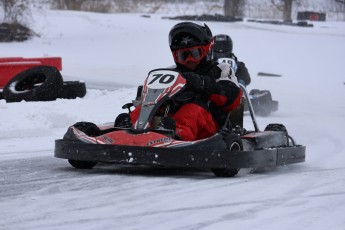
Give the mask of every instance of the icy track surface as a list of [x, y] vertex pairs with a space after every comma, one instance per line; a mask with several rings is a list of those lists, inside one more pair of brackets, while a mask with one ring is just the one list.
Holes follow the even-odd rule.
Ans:
[[[134, 98], [136, 94], [136, 86], [142, 83], [148, 71], [154, 68], [170, 66], [173, 62], [167, 43], [168, 30], [178, 21], [161, 20], [159, 15], [146, 18], [130, 14], [111, 15], [55, 11], [35, 14], [35, 31], [42, 36], [23, 43], [0, 43], [1, 57], [17, 56], [32, 57], [59, 56], [63, 58], [63, 75], [67, 79], [83, 79], [89, 88], [85, 98], [73, 100], [58, 99], [52, 102], [35, 102], [7, 103], [0, 99], [0, 229], [8, 230], [33, 229], [61, 229], [182, 230], [262, 229], [269, 230], [311, 229], [316, 230], [342, 230], [345, 225], [345, 149], [344, 145], [345, 115], [345, 71], [342, 63], [345, 58], [345, 23], [318, 23], [312, 28], [266, 25], [247, 22], [231, 23], [208, 23], [214, 34], [225, 33], [232, 36], [238, 58], [246, 63], [252, 77], [252, 83], [247, 89], [266, 89], [271, 91], [274, 100], [279, 100], [279, 110], [266, 118], [258, 117], [261, 130], [269, 123], [283, 123], [298, 143], [308, 146], [306, 163], [259, 171], [243, 170], [234, 178], [216, 178], [210, 171], [184, 170], [99, 164], [92, 170], [77, 170], [71, 167], [67, 161], [53, 157], [54, 140], [62, 137], [69, 125], [79, 121], [102, 123], [112, 121], [122, 111], [121, 106]], [[280, 78], [257, 77], [259, 71], [282, 74]], [[245, 123], [248, 129], [253, 129], [247, 115]]]

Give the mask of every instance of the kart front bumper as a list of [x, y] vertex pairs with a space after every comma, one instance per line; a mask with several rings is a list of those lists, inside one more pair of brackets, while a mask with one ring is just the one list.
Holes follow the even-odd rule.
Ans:
[[292, 146], [249, 151], [210, 150], [204, 150], [180, 147], [176, 148], [141, 147], [131, 146], [100, 144], [92, 144], [77, 142], [73, 142], [59, 139], [55, 141], [55, 147], [54, 156], [58, 158], [81, 161], [117, 163], [143, 165], [157, 165], [173, 167], [208, 168], [249, 168], [270, 167], [305, 162], [305, 157], [306, 147], [301, 145]]

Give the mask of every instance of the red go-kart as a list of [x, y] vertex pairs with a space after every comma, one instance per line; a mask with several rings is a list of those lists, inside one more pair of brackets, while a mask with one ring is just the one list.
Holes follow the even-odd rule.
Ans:
[[92, 168], [99, 162], [118, 163], [123, 164], [198, 168], [211, 169], [216, 176], [229, 177], [236, 175], [241, 168], [252, 168], [273, 167], [281, 165], [291, 164], [305, 161], [305, 146], [297, 145], [293, 139], [288, 133], [284, 125], [280, 124], [269, 124], [263, 132], [259, 130], [249, 98], [244, 86], [241, 86], [248, 104], [255, 130], [248, 131], [242, 127], [233, 125], [229, 114], [228, 119], [221, 129], [215, 134], [207, 138], [193, 141], [182, 141], [175, 135], [173, 130], [167, 130], [159, 124], [162, 114], [158, 110], [163, 107], [166, 112], [163, 115], [168, 114], [169, 105], [185, 90], [186, 81], [182, 74], [172, 69], [157, 69], [150, 72], [143, 86], [141, 96], [141, 109], [138, 121], [129, 128], [114, 127], [114, 123], [99, 125], [87, 122], [79, 122], [69, 128], [63, 138], [55, 141], [55, 157], [67, 159], [73, 167], [83, 169]]

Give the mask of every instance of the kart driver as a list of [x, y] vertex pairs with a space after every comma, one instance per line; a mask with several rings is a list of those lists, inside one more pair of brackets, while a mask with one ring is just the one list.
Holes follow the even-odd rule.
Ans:
[[[242, 92], [238, 84], [237, 79], [229, 64], [225, 63], [218, 63], [212, 60], [212, 52], [214, 44], [214, 40], [210, 29], [206, 24], [202, 25], [190, 22], [182, 22], [177, 24], [170, 30], [169, 37], [169, 45], [176, 65], [175, 67], [187, 81], [187, 91], [191, 91], [194, 93], [192, 98], [182, 98], [178, 104], [177, 108], [173, 108], [174, 113], [162, 119], [161, 124], [164, 128], [175, 130], [176, 135], [185, 141], [191, 141], [206, 138], [216, 133], [220, 126], [223, 125], [217, 117], [213, 117], [212, 114], [220, 114], [219, 111], [226, 115], [227, 112], [235, 109], [240, 103]], [[131, 122], [130, 126], [135, 123], [139, 115], [141, 106], [139, 104], [134, 111], [129, 114]], [[128, 115], [120, 114], [115, 122], [115, 126], [123, 125], [123, 120], [129, 120]]]
[[230, 36], [224, 34], [221, 34], [214, 36], [214, 43], [213, 58], [215, 61], [219, 61], [219, 59], [224, 58], [228, 58], [233, 59], [236, 63], [237, 69], [235, 70], [235, 74], [238, 79], [238, 83], [239, 82], [246, 86], [250, 84], [251, 80], [248, 70], [243, 62], [239, 61], [238, 59], [233, 52], [233, 42]]

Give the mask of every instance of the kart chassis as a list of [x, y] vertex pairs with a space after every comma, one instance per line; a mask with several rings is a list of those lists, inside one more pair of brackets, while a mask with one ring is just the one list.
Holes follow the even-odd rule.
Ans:
[[[54, 155], [58, 158], [68, 159], [73, 166], [79, 168], [91, 168], [98, 162], [114, 163], [138, 165], [166, 166], [173, 167], [182, 167], [218, 169], [232, 169], [272, 167], [303, 162], [305, 161], [305, 155], [306, 147], [302, 145], [297, 145], [291, 136], [287, 135], [283, 130], [270, 130], [260, 131], [256, 120], [255, 115], [251, 101], [244, 85], [240, 84], [244, 94], [255, 130], [243, 133], [244, 129], [240, 127], [238, 134], [240, 136], [243, 146], [240, 150], [230, 150], [224, 142], [229, 136], [234, 135], [233, 131], [228, 129], [228, 121], [220, 132], [209, 138], [207, 140], [197, 141], [198, 143], [190, 145], [186, 147], [166, 148], [140, 146], [100, 144], [90, 144], [81, 142], [67, 141], [63, 139], [56, 140]], [[112, 132], [119, 129], [115, 127], [111, 127], [102, 129], [102, 133]], [[288, 142], [284, 145], [282, 141], [286, 137]], [[71, 161], [79, 163], [80, 167], [71, 163]], [[228, 120], [230, 116], [229, 112]]]

